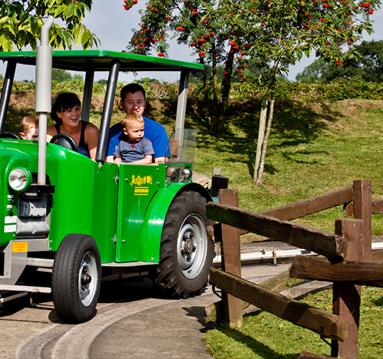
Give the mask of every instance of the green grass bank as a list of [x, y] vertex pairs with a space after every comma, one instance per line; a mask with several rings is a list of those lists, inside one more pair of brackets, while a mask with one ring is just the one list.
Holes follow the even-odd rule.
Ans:
[[[336, 189], [351, 185], [354, 179], [370, 179], [372, 183], [373, 198], [383, 198], [383, 101], [375, 100], [341, 100], [343, 101], [316, 103], [287, 102], [277, 103], [275, 120], [266, 159], [266, 169], [262, 185], [256, 187], [251, 180], [255, 155], [257, 124], [255, 115], [252, 124], [239, 116], [233, 122], [229, 133], [220, 138], [213, 138], [207, 135], [200, 134], [196, 170], [210, 175], [210, 167], [220, 167], [222, 174], [230, 177], [230, 187], [238, 190], [240, 206], [249, 210], [260, 211], [290, 203], [297, 200], [317, 196]], [[205, 339], [207, 349], [216, 359], [284, 358], [288, 359], [297, 358], [301, 352], [306, 351], [330, 356], [330, 343], [321, 339], [319, 335], [308, 330], [295, 326], [268, 313], [262, 312], [256, 315], [245, 316], [243, 328], [237, 330], [220, 327], [208, 330]], [[383, 344], [380, 330], [383, 324], [383, 288], [362, 288], [362, 299], [360, 335], [360, 358], [378, 358], [383, 356]], [[334, 233], [334, 221], [342, 216], [342, 208], [335, 208], [299, 220], [299, 222]], [[314, 306], [331, 312], [331, 291], [324, 291], [305, 297], [304, 301]], [[373, 215], [373, 235], [383, 235], [383, 215]], [[257, 240], [250, 236], [247, 240]]]
[[[256, 114], [251, 119], [249, 113], [235, 117], [228, 132], [218, 139], [201, 132], [199, 136], [195, 170], [210, 175], [212, 167], [220, 167], [222, 174], [229, 177], [229, 186], [238, 190], [240, 207], [256, 211], [261, 211], [293, 202], [300, 199], [310, 198], [340, 188], [352, 185], [352, 180], [363, 179], [370, 179], [372, 183], [373, 198], [383, 198], [383, 101], [371, 100], [345, 100], [323, 103], [283, 102], [277, 103], [274, 123], [268, 146], [263, 182], [259, 187], [253, 184], [253, 173], [258, 125]], [[298, 221], [332, 232], [334, 231], [334, 221], [342, 216], [342, 208], [336, 208], [303, 218]], [[383, 234], [383, 217], [378, 215], [374, 217], [374, 235]]]
[[[296, 359], [303, 351], [330, 356], [330, 340], [321, 339], [319, 335], [306, 329], [294, 325], [265, 312], [246, 316], [241, 329], [231, 329], [223, 327], [208, 330], [205, 339], [207, 350], [217, 359], [278, 359]], [[381, 328], [383, 324], [383, 288], [362, 288], [362, 297], [361, 316], [359, 336], [360, 359], [374, 359], [383, 357], [383, 341], [381, 333]], [[307, 295], [302, 301], [323, 310], [331, 312], [332, 293], [330, 289], [319, 293]]]

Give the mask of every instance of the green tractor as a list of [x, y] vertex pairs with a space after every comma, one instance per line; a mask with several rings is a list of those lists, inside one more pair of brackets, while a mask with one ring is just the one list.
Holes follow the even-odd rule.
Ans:
[[[76, 323], [87, 321], [95, 315], [102, 275], [132, 271], [152, 273], [156, 285], [169, 296], [183, 298], [200, 294], [206, 287], [209, 267], [214, 255], [214, 242], [207, 230], [206, 203], [215, 199], [210, 190], [192, 181], [192, 164], [185, 160], [186, 131], [184, 127], [188, 80], [190, 72], [204, 70], [201, 65], [148, 56], [119, 52], [96, 50], [52, 51], [47, 43], [47, 29], [43, 28], [41, 43], [37, 51], [2, 52], [0, 58], [7, 64], [0, 101], [0, 222], [4, 230], [0, 234], [0, 299], [15, 298], [17, 293], [51, 293], [56, 313], [63, 322]], [[181, 73], [176, 122], [176, 153], [165, 163], [146, 165], [119, 165], [104, 162], [113, 106], [119, 73], [131, 71], [177, 71]], [[98, 71], [109, 72], [101, 121], [96, 162], [71, 149], [71, 139], [66, 137], [60, 144], [46, 143], [47, 119], [51, 104], [51, 68], [78, 71], [85, 74], [82, 119], [89, 119], [94, 74]], [[19, 140], [16, 134], [4, 130], [15, 71], [18, 65], [36, 66], [36, 111], [39, 116], [39, 141]], [[50, 280], [43, 282], [37, 280], [39, 272], [48, 273]]]

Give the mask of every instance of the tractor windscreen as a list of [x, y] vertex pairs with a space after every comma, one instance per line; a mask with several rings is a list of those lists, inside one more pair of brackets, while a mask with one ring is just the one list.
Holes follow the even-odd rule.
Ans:
[[196, 145], [197, 130], [191, 129], [184, 129], [180, 130], [176, 130], [169, 140], [167, 153], [169, 154], [168, 162], [177, 162], [192, 163], [194, 160]]

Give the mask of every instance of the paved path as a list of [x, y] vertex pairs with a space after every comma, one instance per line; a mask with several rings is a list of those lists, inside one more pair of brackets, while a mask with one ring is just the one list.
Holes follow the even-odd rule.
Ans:
[[[88, 357], [92, 359], [114, 358], [118, 357], [135, 359], [148, 358], [177, 358], [194, 359], [211, 357], [205, 350], [203, 335], [206, 329], [203, 323], [205, 305], [211, 304], [219, 299], [209, 288], [207, 293], [199, 297], [182, 300], [149, 309], [127, 317], [102, 332], [93, 343]], [[289, 264], [281, 264], [277, 266], [265, 265], [243, 268], [243, 277], [258, 283], [268, 279], [284, 271], [288, 270]]]
[[[149, 281], [136, 279], [103, 284], [97, 316], [89, 322], [78, 325], [68, 325], [60, 324], [55, 316], [52, 303], [49, 297], [45, 297], [34, 307], [26, 306], [16, 307], [13, 313], [0, 316], [0, 358], [28, 359], [33, 358], [77, 359], [88, 358], [94, 359], [117, 358], [184, 358], [189, 359], [211, 358], [204, 348], [203, 335], [205, 328], [203, 322], [204, 306], [219, 300], [210, 288], [201, 296], [184, 300], [172, 300], [157, 298]], [[275, 266], [267, 264], [254, 267], [243, 267], [243, 276], [256, 282], [260, 282], [288, 269], [288, 263]]]

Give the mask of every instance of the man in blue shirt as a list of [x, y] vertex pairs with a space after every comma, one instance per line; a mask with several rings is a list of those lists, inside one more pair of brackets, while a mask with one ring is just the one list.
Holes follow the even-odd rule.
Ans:
[[[146, 96], [144, 88], [138, 84], [133, 83], [125, 86], [121, 89], [120, 98], [121, 96], [120, 104], [120, 108], [127, 113], [135, 113], [144, 117], [144, 125], [145, 137], [149, 139], [152, 143], [154, 151], [154, 160], [156, 163], [165, 162], [168, 152], [168, 137], [165, 129], [161, 124], [143, 116], [146, 104]], [[108, 162], [113, 162], [113, 155], [123, 135], [122, 127], [121, 123], [117, 123], [110, 128], [106, 160]]]

